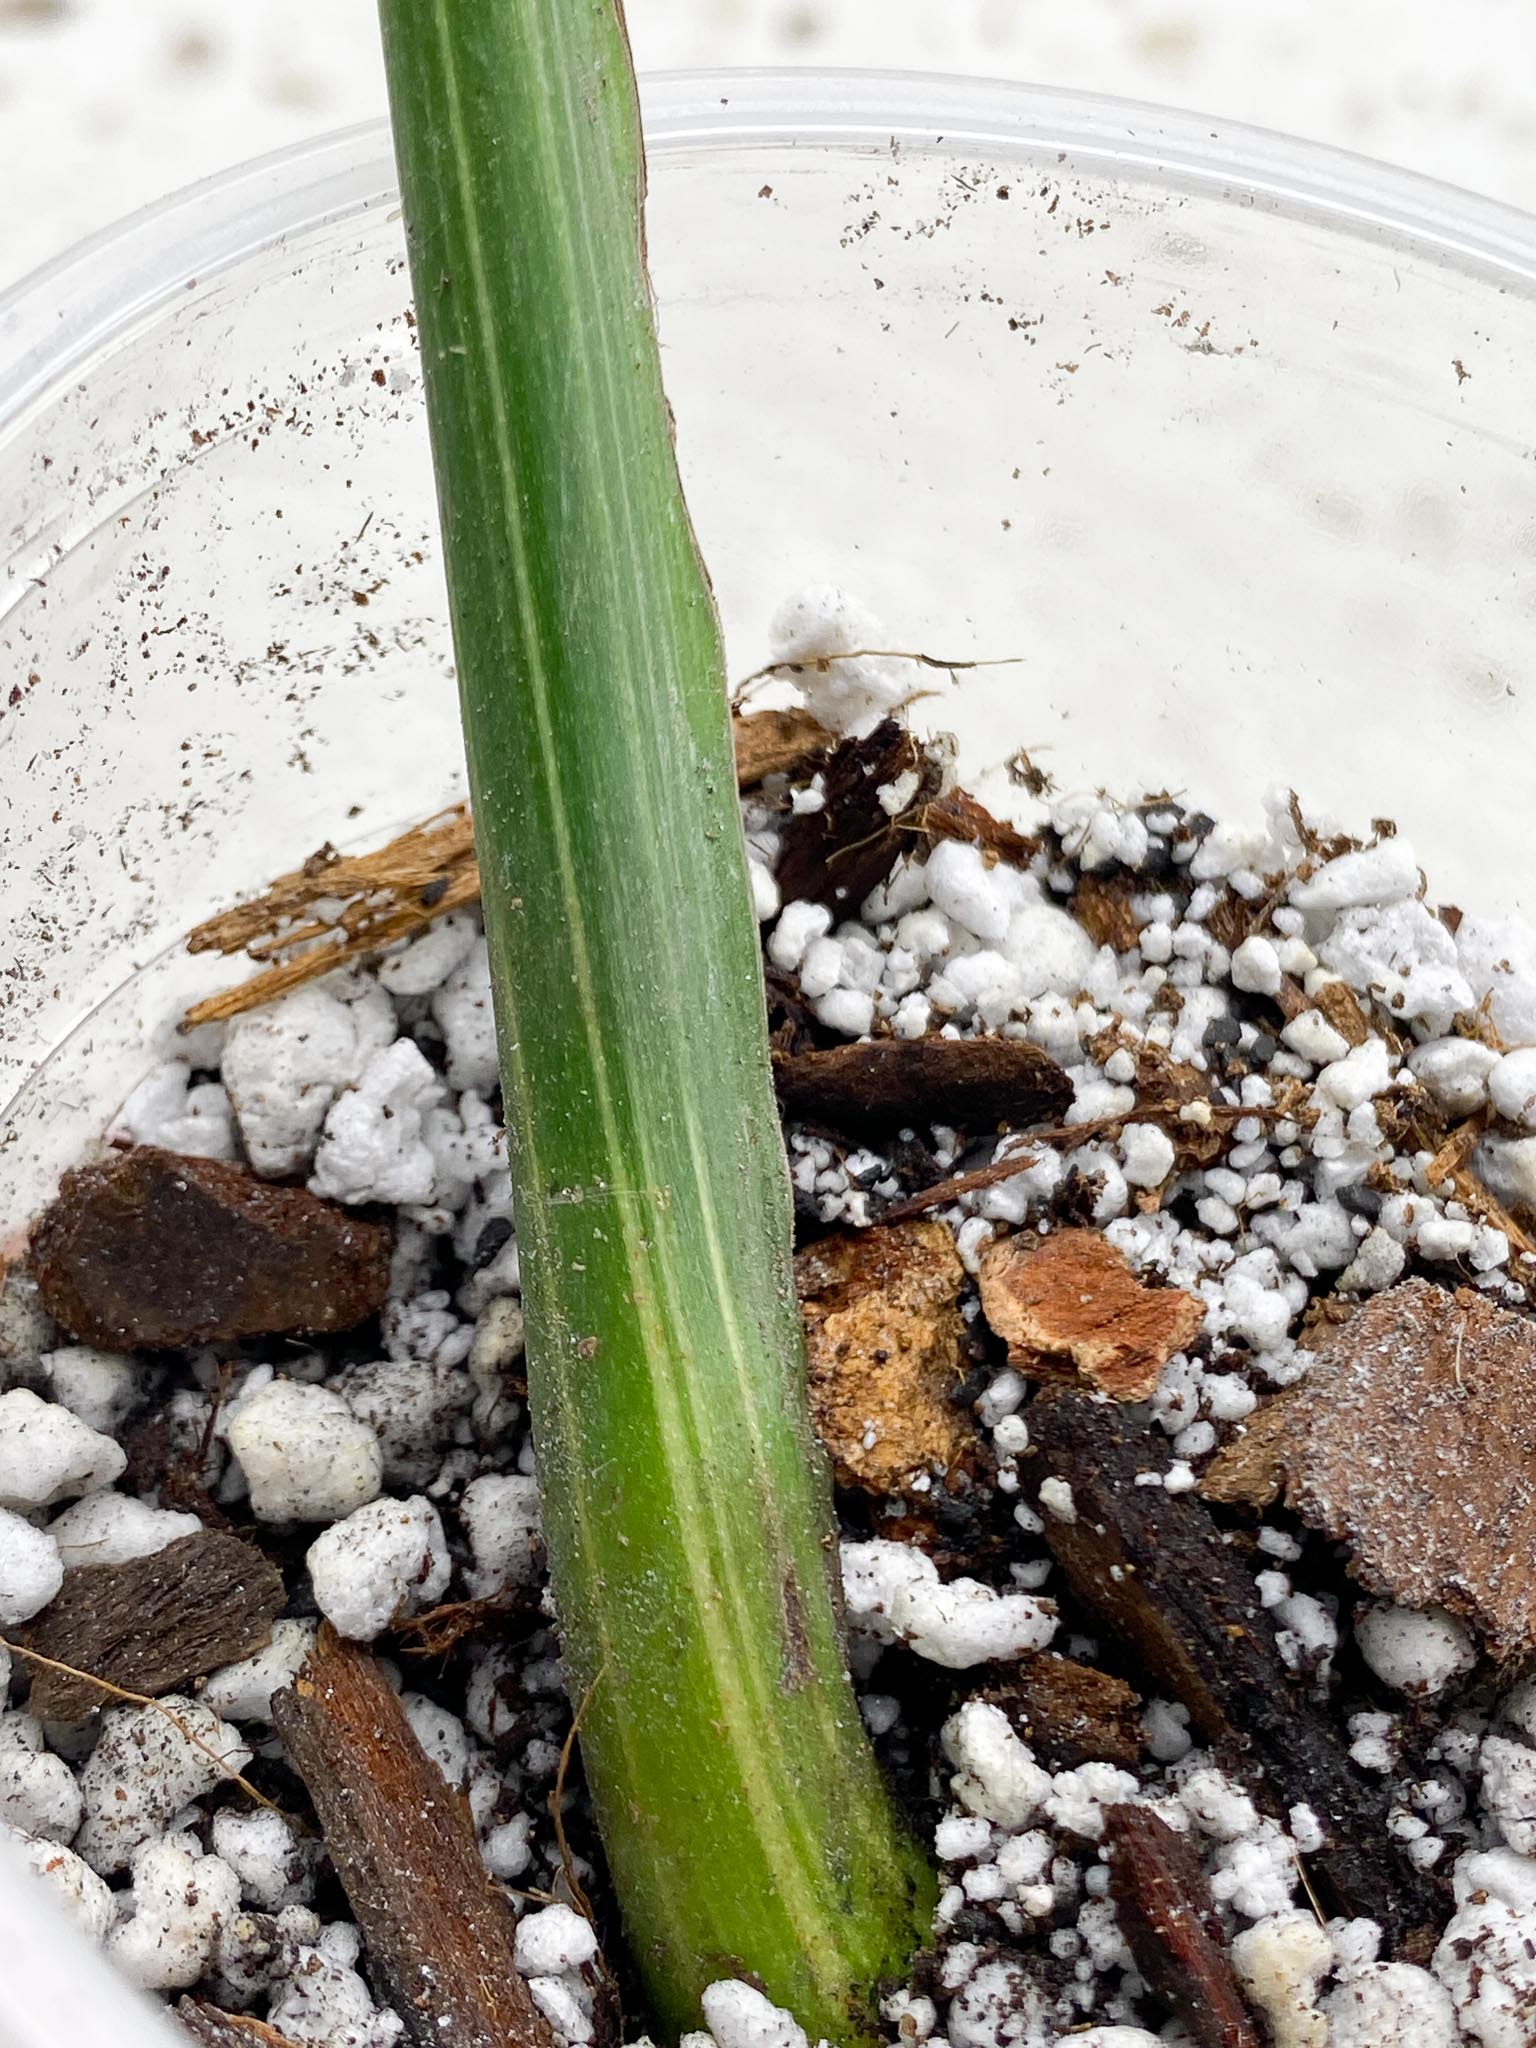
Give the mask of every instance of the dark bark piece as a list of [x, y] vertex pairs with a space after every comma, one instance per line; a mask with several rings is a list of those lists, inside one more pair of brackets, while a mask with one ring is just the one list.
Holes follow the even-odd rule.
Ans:
[[[916, 739], [893, 719], [885, 719], [866, 737], [842, 741], [828, 758], [824, 772], [825, 801], [821, 810], [792, 815], [786, 820], [777, 877], [783, 901], [806, 900], [822, 903], [840, 915], [854, 915], [865, 897], [889, 875], [899, 856], [913, 845], [910, 822], [938, 792], [941, 771]], [[908, 775], [917, 777], [905, 806], [894, 817], [880, 800], [879, 790], [900, 784]]]
[[1139, 1695], [1121, 1679], [1052, 1651], [1025, 1659], [1007, 1684], [984, 1696], [1006, 1713], [1016, 1732], [1050, 1769], [1071, 1769], [1090, 1761], [1106, 1761], [1131, 1770], [1140, 1763], [1143, 1749]]
[[382, 1307], [387, 1291], [392, 1234], [388, 1226], [362, 1220], [298, 1187], [272, 1185], [229, 1163], [140, 1146], [65, 1175], [57, 1198], [32, 1230], [31, 1263], [47, 1311], [77, 1339], [111, 1351], [166, 1348], [261, 1334], [317, 1334], [351, 1329]]
[[[28, 1648], [126, 1689], [156, 1696], [263, 1648], [287, 1599], [281, 1575], [257, 1547], [231, 1534], [205, 1530], [182, 1537], [157, 1553], [117, 1564], [76, 1567], [66, 1572], [61, 1591], [22, 1636]], [[33, 1671], [30, 1711], [45, 1719], [76, 1720], [109, 1702], [99, 1686], [41, 1666]]]
[[1262, 2048], [1260, 2035], [1243, 1998], [1222, 1938], [1210, 1893], [1192, 1844], [1150, 1809], [1124, 1804], [1107, 1808], [1104, 1815], [1111, 1895], [1117, 1906], [1120, 1929], [1149, 1988], [1185, 2024], [1197, 2048]]
[[483, 1869], [467, 1806], [423, 1750], [376, 1661], [363, 1647], [338, 1641], [327, 1627], [292, 1688], [273, 1698], [273, 1717], [291, 1762], [309, 1791], [325, 1845], [364, 1938], [374, 1981], [401, 2018], [415, 2048], [554, 2048], [553, 2036], [514, 1965], [515, 1920], [507, 1901]]
[[907, 1125], [925, 1127], [935, 1121], [974, 1130], [1020, 1128], [1061, 1116], [1072, 1099], [1072, 1085], [1060, 1067], [1042, 1049], [1024, 1041], [994, 1037], [959, 1039], [931, 1036], [922, 1038], [873, 1040], [775, 1057], [774, 1074], [781, 1109], [788, 1115], [859, 1135], [890, 1133]]
[[739, 789], [753, 788], [771, 774], [801, 772], [816, 763], [835, 742], [834, 737], [807, 708], [785, 708], [733, 716], [731, 727]]
[[207, 2002], [183, 1995], [177, 2002], [175, 2012], [182, 2029], [204, 2048], [295, 2048], [290, 2039], [265, 2023], [247, 2015], [230, 2014]]
[[1128, 1425], [1119, 1409], [1072, 1393], [1046, 1393], [1028, 1412], [1039, 1476], [1060, 1476], [1073, 1490], [1075, 1521], [1047, 1518], [1046, 1538], [1077, 1600], [1155, 1687], [1187, 1706], [1195, 1730], [1260, 1801], [1280, 1816], [1303, 1802], [1317, 1815], [1325, 1845], [1308, 1859], [1309, 1876], [1335, 1912], [1381, 1921], [1392, 1951], [1423, 1961], [1447, 1910], [1442, 1887], [1410, 1864], [1386, 1832], [1388, 1800], [1383, 1788], [1352, 1765], [1337, 1732], [1284, 1664], [1252, 1576], [1198, 1501], [1135, 1480], [1160, 1459], [1144, 1428]]

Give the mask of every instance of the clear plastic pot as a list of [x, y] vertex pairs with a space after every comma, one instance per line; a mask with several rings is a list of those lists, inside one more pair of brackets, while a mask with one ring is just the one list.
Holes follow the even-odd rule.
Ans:
[[[920, 711], [961, 735], [967, 779], [989, 803], [1020, 814], [1002, 762], [1022, 743], [1063, 787], [1183, 791], [1231, 813], [1278, 781], [1355, 820], [1396, 816], [1446, 896], [1499, 908], [1520, 903], [1536, 700], [1526, 680], [1536, 598], [1536, 476], [1529, 378], [1536, 351], [1536, 221], [1336, 153], [1129, 105], [981, 83], [793, 73], [662, 80], [650, 87], [651, 242], [685, 473], [739, 673], [759, 663], [771, 607], [805, 580], [843, 583], [884, 616], [892, 646], [1017, 661], [961, 674]], [[385, 130], [373, 126], [254, 165], [140, 216], [0, 300], [0, 900], [0, 1223], [18, 1228], [143, 1069], [147, 1043], [212, 972], [177, 949], [188, 926], [323, 842], [373, 843], [461, 791], [461, 761], [402, 239]], [[0, 2033], [15, 2048], [52, 2048], [65, 1978], [87, 1998], [71, 2040], [133, 2043], [131, 2012], [0, 1871], [7, 1946]]]

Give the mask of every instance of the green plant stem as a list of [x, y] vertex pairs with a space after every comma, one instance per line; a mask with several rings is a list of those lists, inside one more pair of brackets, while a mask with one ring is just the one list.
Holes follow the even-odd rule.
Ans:
[[834, 1609], [835, 1542], [827, 1479], [807, 1426], [802, 1341], [792, 1282], [789, 1195], [768, 1067], [760, 962], [734, 781], [718, 623], [681, 494], [656, 349], [640, 227], [643, 169], [636, 96], [617, 0], [380, 0], [417, 305], [500, 1035], [548, 1549], [572, 1698], [588, 1698], [581, 1747], [630, 1941], [664, 2022], [697, 2025], [699, 1991], [717, 1977], [751, 1973], [816, 2035], [844, 2042], [867, 2034], [871, 1991], [927, 1935], [934, 1881], [894, 1818], [847, 1679]]

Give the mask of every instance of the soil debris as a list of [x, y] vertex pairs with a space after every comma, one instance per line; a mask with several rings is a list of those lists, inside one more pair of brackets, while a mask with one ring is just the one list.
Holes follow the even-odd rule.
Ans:
[[[152, 1696], [175, 1690], [186, 1681], [263, 1649], [287, 1600], [281, 1574], [255, 1546], [231, 1534], [206, 1530], [184, 1536], [157, 1553], [115, 1564], [81, 1566], [66, 1572], [62, 1590], [21, 1637], [26, 1647], [108, 1683]], [[48, 1720], [78, 1721], [105, 1703], [100, 1688], [59, 1670], [39, 1666], [33, 1676], [29, 1711]]]
[[1149, 1808], [1124, 1803], [1105, 1810], [1105, 1834], [1111, 1895], [1119, 1910], [1120, 1927], [1140, 1973], [1153, 1991], [1183, 2022], [1197, 2048], [1261, 2048], [1261, 2037], [1243, 1999], [1199, 1859], [1189, 1841]]
[[519, 1587], [513, 1590], [446, 1603], [394, 1623], [388, 1633], [403, 1655], [435, 1659], [445, 1658], [465, 1642], [484, 1637], [516, 1615], [528, 1616], [537, 1612], [538, 1592]]
[[468, 1807], [423, 1749], [376, 1660], [364, 1648], [339, 1641], [327, 1627], [292, 1688], [273, 1697], [273, 1718], [291, 1761], [308, 1789], [330, 1857], [369, 1950], [374, 1977], [417, 2048], [553, 2048], [554, 2037], [515, 1965], [513, 1910], [483, 1867]]
[[916, 1475], [949, 1474], [975, 1444], [974, 1422], [949, 1399], [965, 1372], [960, 1304], [966, 1276], [951, 1232], [940, 1223], [912, 1222], [823, 1238], [798, 1255], [795, 1268], [805, 1330], [812, 1420], [840, 1483], [882, 1497], [903, 1495]]
[[1019, 1737], [1052, 1769], [1073, 1769], [1085, 1763], [1104, 1761], [1132, 1770], [1140, 1763], [1144, 1746], [1140, 1720], [1141, 1700], [1133, 1688], [1115, 1675], [1048, 1650], [1024, 1660], [1008, 1683], [986, 1697], [1004, 1710]]
[[65, 1175], [58, 1196], [33, 1228], [29, 1258], [43, 1305], [57, 1323], [79, 1340], [109, 1351], [165, 1348], [251, 1336], [316, 1334], [352, 1329], [380, 1308], [386, 1298], [393, 1233], [299, 1188], [268, 1183], [227, 1162], [139, 1146]]
[[291, 2038], [252, 2016], [226, 2012], [206, 2001], [184, 1996], [175, 2005], [176, 2017], [187, 2034], [204, 2048], [294, 2048]]
[[1010, 1362], [1030, 1379], [1049, 1379], [1074, 1374], [1118, 1401], [1141, 1401], [1151, 1396], [1170, 1357], [1194, 1341], [1206, 1313], [1200, 1299], [1176, 1288], [1149, 1288], [1133, 1274], [1124, 1256], [1097, 1231], [1065, 1229], [1039, 1240], [1020, 1235], [990, 1246], [982, 1256], [979, 1279], [984, 1314], [993, 1330], [1008, 1343]]
[[1438, 1603], [1478, 1626], [1499, 1658], [1536, 1649], [1536, 1576], [1529, 1567], [1536, 1540], [1536, 1324], [1469, 1289], [1448, 1290], [1415, 1278], [1373, 1298], [1336, 1329], [1288, 1406], [1282, 1453], [1287, 1473], [1286, 1502], [1305, 1523], [1348, 1547], [1352, 1574], [1370, 1590], [1416, 1608]]
[[937, 1105], [942, 1105], [947, 1120], [968, 1130], [1027, 1129], [1032, 1123], [1059, 1119], [1072, 1100], [1072, 1083], [1051, 1056], [1027, 1041], [997, 1037], [953, 1038], [931, 1036], [850, 1042], [826, 1049], [775, 1055], [774, 1074], [780, 1105], [786, 1115], [858, 1135], [886, 1134], [908, 1125], [925, 1126]]
[[1251, 1574], [1197, 1500], [1165, 1491], [1147, 1438], [1113, 1405], [1050, 1389], [1030, 1408], [1030, 1432], [1038, 1474], [1062, 1479], [1073, 1491], [1073, 1517], [1046, 1516], [1046, 1539], [1077, 1601], [1140, 1671], [1188, 1709], [1193, 1727], [1261, 1804], [1282, 1815], [1303, 1803], [1316, 1815], [1321, 1845], [1308, 1861], [1311, 1878], [1333, 1911], [1379, 1921], [1394, 1949], [1410, 1960], [1424, 1960], [1445, 1915], [1437, 1882], [1414, 1867], [1387, 1832], [1388, 1793], [1350, 1762], [1338, 1729], [1287, 1667]]
[[916, 821], [917, 830], [931, 841], [946, 838], [973, 844], [1002, 860], [1026, 869], [1044, 842], [1020, 833], [1016, 828], [999, 819], [969, 793], [957, 786], [927, 804]]
[[[957, 1200], [963, 1196], [1001, 1184], [1027, 1170], [1036, 1163], [1039, 1155], [1034, 1150], [1012, 1152], [983, 1166], [931, 1181], [911, 1196], [895, 1198], [880, 1211], [882, 1219], [891, 1222], [919, 1215]], [[1046, 1131], [1031, 1134], [1035, 1141], [1042, 1144], [1059, 1142], [1055, 1133]]]
[[1238, 1428], [1237, 1432], [1216, 1452], [1197, 1485], [1203, 1499], [1221, 1505], [1262, 1511], [1280, 1498], [1285, 1479], [1284, 1444], [1291, 1398], [1287, 1391], [1269, 1396]]

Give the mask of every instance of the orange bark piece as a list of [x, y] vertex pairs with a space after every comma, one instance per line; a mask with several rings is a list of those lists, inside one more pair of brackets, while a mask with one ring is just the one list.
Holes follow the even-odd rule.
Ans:
[[1180, 1289], [1148, 1287], [1134, 1275], [1124, 1257], [1099, 1233], [1087, 1230], [1063, 1230], [1035, 1243], [1020, 1236], [989, 1247], [980, 1266], [981, 1299], [988, 1323], [1009, 1345], [1010, 1361], [1030, 1378], [1078, 1377], [1118, 1400], [1136, 1402], [1150, 1397], [1169, 1358], [1193, 1341], [1203, 1322], [1204, 1303]]

